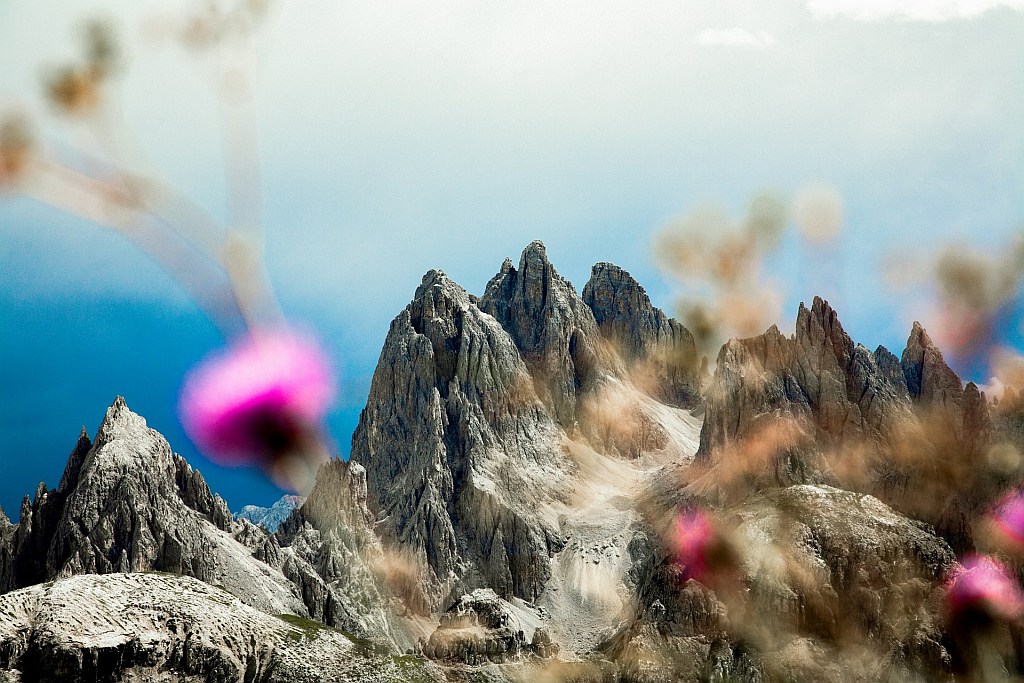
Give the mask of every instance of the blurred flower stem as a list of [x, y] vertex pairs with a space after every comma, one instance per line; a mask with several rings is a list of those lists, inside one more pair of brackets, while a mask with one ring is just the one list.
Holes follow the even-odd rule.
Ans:
[[[318, 465], [329, 456], [321, 424], [333, 394], [334, 377], [326, 355], [309, 336], [296, 335], [286, 323], [275, 298], [265, 265], [260, 171], [254, 108], [256, 61], [255, 34], [268, 10], [265, 1], [242, 0], [232, 3], [211, 1], [185, 17], [158, 20], [159, 27], [169, 27], [183, 47], [213, 59], [224, 143], [227, 221], [218, 222], [164, 177], [149, 160], [124, 117], [114, 90], [124, 67], [120, 46], [111, 21], [93, 20], [83, 24], [84, 49], [79, 61], [50, 70], [44, 85], [51, 108], [87, 134], [78, 147], [55, 150], [39, 144], [28, 116], [13, 113], [0, 124], [0, 191], [17, 192], [112, 230], [136, 244], [186, 290], [227, 337], [237, 337], [223, 353], [200, 364], [190, 376], [180, 410], [186, 429], [208, 457], [223, 462], [259, 464], [280, 486], [306, 492]], [[228, 292], [233, 305], [226, 305], [217, 290]]]

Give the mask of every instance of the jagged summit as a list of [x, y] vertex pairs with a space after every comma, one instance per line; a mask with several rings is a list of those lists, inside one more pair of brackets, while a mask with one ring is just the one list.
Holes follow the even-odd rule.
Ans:
[[670, 404], [691, 407], [698, 402], [701, 382], [699, 364], [694, 338], [684, 326], [653, 306], [644, 288], [625, 270], [613, 264], [601, 262], [593, 266], [591, 276], [582, 293], [583, 300], [592, 311], [601, 332], [624, 356], [632, 365], [631, 374], [643, 373], [647, 384], [656, 386], [655, 394]]
[[[413, 595], [404, 596], [419, 610], [436, 609], [467, 573], [509, 595], [535, 596], [546, 577], [548, 554], [556, 535], [549, 522], [533, 519], [537, 501], [529, 491], [546, 498], [560, 495], [557, 484], [562, 474], [555, 426], [538, 399], [528, 368], [510, 335], [497, 320], [472, 303], [466, 291], [436, 270], [427, 274], [409, 305], [391, 324], [372, 383], [368, 400], [353, 438], [352, 459], [366, 466], [370, 508], [382, 519], [379, 529], [385, 540], [400, 546], [423, 579]], [[552, 486], [538, 487], [534, 477], [548, 472]], [[492, 510], [488, 516], [465, 513], [482, 505]], [[511, 489], [522, 489], [526, 496], [509, 496]], [[516, 548], [514, 562], [507, 558], [508, 549]]]
[[[984, 396], [973, 383], [963, 384], [920, 324], [915, 322], [900, 360], [881, 345], [873, 352], [855, 343], [843, 329], [835, 309], [816, 296], [810, 308], [800, 304], [794, 337], [786, 338], [773, 326], [761, 336], [726, 342], [719, 355], [715, 375], [705, 395], [706, 413], [698, 459], [705, 464], [740, 468], [747, 491], [752, 481], [782, 485], [798, 483], [829, 483], [871, 492], [903, 511], [936, 524], [955, 549], [971, 545], [966, 520], [977, 494], [969, 491], [977, 474], [969, 463], [978, 461], [990, 439], [991, 421]], [[915, 481], [940, 482], [939, 488], [926, 492], [915, 491]], [[713, 473], [705, 478], [702, 486], [716, 488], [728, 485]], [[751, 458], [751, 449], [762, 449], [757, 459]]]
[[269, 507], [253, 505], [246, 505], [234, 516], [236, 520], [246, 519], [272, 533], [290, 516], [292, 512], [304, 503], [305, 498], [297, 495], [286, 494], [276, 501]]
[[86, 435], [80, 436], [57, 489], [49, 490], [41, 483], [33, 500], [23, 503], [19, 523], [10, 545], [10, 566], [3, 571], [2, 589], [6, 591], [58, 577], [78, 574], [157, 570], [189, 575], [211, 583], [220, 583], [244, 600], [262, 609], [304, 613], [305, 607], [285, 580], [277, 578], [271, 569], [234, 552], [232, 518], [223, 499], [211, 492], [201, 474], [171, 450], [166, 440], [130, 409], [120, 395], [107, 411], [92, 443]]
[[[953, 680], [940, 596], [958, 553], [975, 550], [971, 526], [1013, 473], [985, 479], [993, 429], [982, 392], [959, 381], [923, 328], [915, 323], [901, 359], [881, 346], [872, 351], [850, 339], [829, 302], [817, 297], [799, 308], [791, 337], [773, 326], [761, 335], [726, 342], [704, 392], [690, 332], [653, 306], [643, 287], [622, 267], [598, 262], [580, 294], [553, 268], [541, 242], [528, 244], [517, 265], [507, 258], [479, 299], [439, 270], [427, 271], [408, 305], [392, 320], [355, 434], [351, 460], [325, 462], [310, 493], [273, 534], [245, 519], [233, 519], [203, 479], [118, 396], [93, 438], [81, 432], [56, 490], [42, 486], [23, 504], [17, 525], [0, 522], [0, 607], [9, 628], [0, 634], [0, 678], [69, 671], [80, 680], [146, 676], [316, 680], [440, 680], [448, 678], [615, 680]], [[376, 641], [355, 643], [318, 622]], [[688, 527], [696, 507], [709, 524]], [[1016, 623], [1005, 642], [1024, 642]]]
[[480, 309], [494, 317], [508, 333], [535, 377], [539, 396], [552, 410], [557, 421], [563, 427], [570, 428], [576, 422], [579, 394], [591, 388], [604, 377], [621, 375], [622, 371], [615, 359], [602, 348], [597, 323], [592, 312], [569, 282], [558, 273], [548, 259], [544, 245], [535, 240], [522, 252], [518, 268], [503, 268], [488, 284], [479, 303]]
[[909, 392], [913, 398], [929, 402], [942, 401], [944, 395], [958, 393], [964, 385], [956, 374], [946, 363], [941, 352], [920, 323], [915, 320], [901, 360]]
[[[477, 300], [438, 270], [427, 272], [408, 306], [392, 322], [353, 441], [352, 458], [366, 467], [370, 507], [385, 542], [399, 548], [423, 577], [424, 596], [406, 596], [419, 610], [435, 610], [475, 587], [491, 587], [503, 598], [537, 599], [550, 575], [550, 558], [562, 548], [553, 510], [567, 501], [578, 465], [563, 449], [563, 439], [581, 439], [598, 450], [634, 456], [666, 447], [671, 440], [655, 416], [661, 399], [674, 406], [693, 404], [697, 389], [692, 337], [683, 327], [657, 310], [629, 274], [607, 263], [601, 271], [617, 278], [614, 295], [599, 280], [589, 286], [592, 302], [586, 302], [554, 268], [541, 241], [526, 246], [516, 267], [508, 258]], [[643, 340], [633, 351], [618, 353], [611, 338], [629, 329], [636, 330]], [[644, 363], [646, 385], [635, 389], [631, 368]], [[599, 311], [606, 326], [600, 328], [594, 312]], [[616, 397], [615, 409], [608, 410], [610, 394]]]
[[758, 430], [763, 420], [787, 416], [798, 418], [805, 427], [813, 425], [815, 441], [827, 444], [842, 440], [867, 440], [879, 443], [892, 443], [896, 426], [913, 420], [913, 407], [932, 400], [927, 397], [943, 392], [962, 396], [963, 386], [919, 323], [915, 323], [901, 361], [881, 345], [873, 353], [853, 341], [843, 328], [836, 311], [825, 300], [815, 297], [810, 308], [801, 303], [798, 309], [794, 336], [787, 338], [774, 325], [758, 337], [729, 340], [719, 353], [715, 375], [707, 394], [707, 416], [702, 434], [700, 455], [707, 458], [711, 452]]

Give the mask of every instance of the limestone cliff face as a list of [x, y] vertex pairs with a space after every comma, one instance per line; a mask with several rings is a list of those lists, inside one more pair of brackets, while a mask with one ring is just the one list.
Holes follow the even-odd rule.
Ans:
[[252, 605], [271, 611], [305, 613], [294, 588], [273, 568], [252, 558], [232, 537], [235, 527], [223, 499], [211, 493], [200, 473], [171, 451], [167, 441], [118, 398], [107, 412], [93, 442], [83, 433], [72, 453], [59, 487], [51, 492], [41, 483], [33, 501], [24, 500], [18, 525], [9, 543], [12, 571], [5, 579], [4, 591], [56, 578], [81, 574], [156, 570], [188, 575], [210, 583], [221, 584]]
[[964, 386], [921, 326], [915, 322], [901, 360], [881, 346], [873, 352], [853, 343], [843, 329], [833, 308], [817, 297], [810, 309], [800, 305], [794, 337], [786, 338], [774, 326], [761, 336], [728, 342], [720, 352], [714, 377], [706, 395], [706, 416], [697, 460], [716, 469], [701, 481], [701, 490], [723, 486], [730, 468], [740, 472], [746, 488], [799, 483], [830, 483], [875, 494], [901, 511], [934, 524], [958, 551], [971, 546], [968, 518], [992, 495], [982, 461], [993, 435], [986, 399], [972, 382]]
[[381, 545], [372, 529], [372, 519], [368, 509], [365, 471], [358, 463], [333, 460], [322, 466], [313, 489], [305, 502], [284, 521], [275, 536], [275, 543], [280, 543], [280, 561], [271, 563], [280, 566], [285, 576], [297, 586], [311, 617], [328, 625], [362, 637], [392, 644], [400, 651], [408, 650], [414, 643], [396, 618], [402, 608], [392, 596], [387, 584], [388, 570]]
[[583, 394], [603, 378], [621, 374], [623, 369], [618, 358], [604, 347], [594, 314], [568, 281], [558, 274], [548, 259], [542, 242], [533, 242], [522, 252], [518, 269], [507, 259], [500, 270], [488, 284], [479, 302], [480, 309], [494, 317], [508, 333], [533, 375], [539, 396], [561, 427], [572, 430], [577, 422], [579, 404]]
[[582, 299], [591, 310], [602, 334], [619, 352], [630, 367], [630, 375], [650, 390], [653, 395], [669, 405], [692, 407], [699, 402], [701, 386], [700, 365], [693, 336], [684, 326], [653, 306], [645, 290], [628, 272], [613, 264], [602, 262], [593, 266], [591, 277], [583, 289]]
[[428, 271], [407, 308], [392, 321], [353, 442], [352, 457], [366, 468], [369, 505], [386, 550], [416, 578], [401, 594], [415, 611], [437, 611], [473, 588], [491, 587], [500, 597], [536, 600], [551, 575], [551, 557], [563, 547], [555, 508], [565, 504], [575, 485], [576, 463], [562, 446], [570, 438], [613, 456], [634, 458], [664, 449], [671, 440], [659, 414], [697, 402], [698, 379], [692, 335], [652, 306], [644, 290], [624, 271], [607, 263], [596, 266], [584, 300], [549, 262], [543, 244], [534, 241], [524, 249], [517, 268], [508, 259], [478, 300], [439, 271]]
[[538, 657], [545, 658], [556, 655], [559, 647], [552, 643], [546, 629], [538, 624], [540, 620], [529, 607], [513, 605], [501, 599], [490, 589], [478, 589], [464, 595], [441, 616], [439, 626], [422, 645], [423, 652], [429, 658], [445, 662], [455, 662], [469, 664], [503, 663]]
[[74, 576], [0, 595], [0, 680], [46, 683], [91, 683], [95, 681], [221, 683], [317, 683], [443, 681], [443, 675], [427, 662], [410, 656], [399, 666], [395, 659], [356, 643], [342, 633], [312, 621], [286, 615], [277, 616], [258, 611], [219, 588], [182, 575], [136, 573]]
[[938, 447], [946, 449], [953, 448], [970, 455], [975, 454], [990, 441], [992, 434], [991, 420], [985, 399], [973, 382], [964, 386], [960, 379], [944, 360], [942, 354], [919, 323], [915, 322], [901, 360], [901, 368], [905, 377], [909, 393], [921, 418], [925, 421]]
[[942, 642], [941, 581], [956, 560], [951, 548], [926, 525], [910, 520], [873, 497], [825, 486], [799, 485], [773, 490], [724, 509], [720, 515], [733, 521], [730, 539], [740, 557], [735, 591], [714, 592], [696, 580], [684, 578], [678, 560], [670, 554], [652, 553], [640, 579], [637, 615], [606, 644], [608, 654], [619, 664], [623, 680], [711, 680], [755, 682], [781, 680], [852, 681], [907, 680], [950, 680], [950, 655]]
[[[758, 337], [726, 342], [719, 354], [715, 375], [706, 395], [706, 414], [698, 457], [707, 461], [733, 444], [787, 420], [822, 449], [841, 443], [886, 441], [900, 425], [913, 418], [906, 382], [893, 355], [881, 346], [873, 353], [854, 343], [843, 329], [833, 308], [816, 296], [810, 310], [800, 304], [794, 337], [787, 338], [774, 326]], [[811, 473], [794, 469], [780, 473], [780, 483], [802, 483]]]
[[539, 513], [547, 503], [565, 496], [567, 464], [559, 444], [560, 432], [535, 392], [533, 379], [510, 334], [493, 318], [475, 305], [467, 293], [440, 271], [427, 273], [410, 304], [392, 323], [371, 386], [369, 397], [353, 439], [352, 458], [366, 467], [370, 509], [379, 517], [378, 532], [424, 580], [404, 597], [418, 610], [437, 610], [456, 586], [490, 586], [504, 596], [537, 597], [547, 577], [549, 557], [560, 546], [553, 522]]

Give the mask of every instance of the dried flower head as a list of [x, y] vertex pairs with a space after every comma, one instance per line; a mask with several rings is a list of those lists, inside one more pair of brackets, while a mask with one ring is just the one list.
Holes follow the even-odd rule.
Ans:
[[0, 189], [10, 187], [19, 181], [26, 173], [33, 157], [35, 144], [28, 120], [23, 114], [14, 113], [6, 116], [0, 124]]
[[961, 567], [954, 571], [947, 583], [947, 605], [950, 618], [955, 621], [959, 620], [973, 622], [978, 619], [1013, 620], [1024, 614], [1024, 595], [1010, 572], [1003, 564], [993, 557], [980, 555], [964, 558]]
[[223, 464], [257, 464], [273, 474], [287, 461], [322, 457], [319, 441], [322, 421], [335, 396], [335, 380], [328, 357], [312, 338], [285, 330], [255, 332], [221, 353], [206, 360], [187, 376], [180, 400], [180, 416], [188, 434], [208, 457]]
[[934, 267], [934, 279], [938, 297], [938, 338], [955, 362], [973, 371], [979, 371], [990, 365], [990, 371], [999, 371], [997, 359], [992, 357], [998, 346], [1013, 337], [1020, 300], [1019, 289], [1024, 276], [1024, 243], [1017, 239], [1004, 246], [998, 255], [987, 253], [962, 245], [948, 247], [939, 256]]
[[56, 71], [47, 80], [45, 86], [48, 99], [55, 108], [62, 113], [70, 115], [88, 114], [96, 110], [100, 102], [100, 82], [96, 73], [90, 68], [67, 66]]
[[83, 31], [85, 42], [85, 62], [98, 80], [104, 79], [113, 75], [121, 65], [122, 55], [119, 38], [112, 22], [108, 20], [94, 18], [84, 24]]
[[116, 74], [121, 62], [121, 50], [112, 22], [104, 19], [92, 19], [84, 24], [82, 29], [84, 44], [83, 61], [55, 69], [45, 80], [45, 90], [50, 103], [62, 113], [70, 115], [88, 114], [96, 110], [101, 101], [103, 83]]
[[835, 239], [840, 235], [843, 225], [843, 204], [841, 195], [834, 189], [826, 185], [816, 184], [803, 188], [793, 199], [793, 212], [796, 224], [803, 237], [814, 243], [826, 243]]
[[752, 237], [763, 249], [769, 251], [777, 247], [785, 231], [787, 219], [787, 210], [785, 204], [778, 198], [769, 194], [763, 194], [755, 197], [751, 202], [744, 224], [746, 233]]

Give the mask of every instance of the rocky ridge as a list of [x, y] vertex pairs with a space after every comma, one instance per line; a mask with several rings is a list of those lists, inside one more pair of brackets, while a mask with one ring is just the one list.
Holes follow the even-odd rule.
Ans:
[[0, 587], [6, 591], [76, 574], [151, 571], [163, 571], [191, 576], [206, 582], [221, 585], [251, 605], [269, 612], [307, 613], [294, 587], [274, 568], [256, 559], [233, 535], [245, 530], [235, 525], [223, 499], [211, 493], [200, 473], [172, 451], [166, 440], [118, 398], [108, 410], [92, 442], [84, 430], [72, 452], [59, 487], [51, 491], [41, 484], [33, 500], [23, 500], [19, 522], [8, 546]]
[[264, 507], [253, 505], [246, 505], [234, 516], [236, 520], [245, 519], [271, 533], [275, 532], [282, 523], [290, 516], [292, 512], [303, 504], [305, 500], [303, 496], [289, 495], [284, 495], [270, 507]]
[[962, 384], [921, 325], [915, 322], [901, 359], [880, 345], [873, 353], [852, 341], [829, 304], [816, 296], [810, 309], [800, 304], [794, 336], [786, 337], [774, 326], [758, 337], [726, 342], [718, 357], [716, 372], [706, 393], [706, 414], [697, 461], [712, 470], [692, 489], [725, 501], [766, 485], [779, 486], [801, 483], [827, 483], [873, 493], [905, 513], [932, 522], [959, 551], [971, 546], [968, 518], [993, 493], [983, 481], [991, 475], [983, 467], [992, 436], [991, 418], [985, 397], [973, 383]]
[[949, 655], [942, 641], [941, 581], [956, 559], [951, 548], [926, 525], [906, 518], [871, 496], [825, 486], [797, 485], [768, 491], [721, 511], [735, 523], [729, 542], [742, 551], [735, 588], [716, 586], [716, 590], [683, 575], [681, 565], [670, 555], [652, 552], [642, 580], [636, 617], [604, 646], [625, 680], [718, 680], [741, 681], [809, 680], [821, 681], [946, 680]]
[[402, 652], [412, 647], [414, 639], [398, 616], [405, 609], [393, 597], [388, 583], [389, 571], [381, 544], [371, 528], [372, 519], [366, 505], [367, 496], [365, 470], [356, 462], [331, 461], [322, 466], [313, 489], [304, 503], [284, 521], [273, 538], [273, 543], [280, 546], [280, 561], [271, 563], [280, 567], [285, 577], [295, 584], [311, 617], [330, 626], [387, 644]]
[[189, 577], [160, 573], [115, 574], [74, 576], [0, 595], [0, 680], [11, 682], [68, 683], [95, 681], [202, 683], [312, 683], [444, 681], [442, 673], [425, 661], [399, 658], [377, 651], [319, 623], [287, 615], [275, 616], [252, 608], [225, 591]]
[[[674, 406], [694, 404], [697, 379], [691, 335], [651, 305], [641, 287], [623, 270], [602, 265], [586, 288], [591, 306], [551, 266], [542, 243], [534, 242], [524, 250], [517, 269], [508, 259], [478, 300], [439, 271], [428, 271], [409, 306], [392, 322], [353, 441], [352, 458], [366, 467], [370, 507], [384, 542], [419, 578], [403, 598], [423, 614], [449, 606], [462, 593], [480, 587], [493, 588], [501, 598], [538, 599], [551, 575], [551, 560], [565, 544], [557, 520], [578, 482], [579, 466], [562, 445], [569, 438], [610, 454], [637, 457], [649, 452], [684, 454], [665, 426], [678, 428], [682, 418], [671, 412]], [[613, 343], [625, 334], [632, 315], [640, 343], [625, 356], [630, 360], [667, 364], [680, 361], [666, 380], [638, 387]], [[671, 406], [655, 400], [671, 396]]]
[[582, 299], [594, 314], [595, 320], [604, 337], [615, 347], [630, 366], [630, 375], [651, 389], [651, 393], [662, 402], [678, 407], [691, 408], [700, 402], [701, 382], [701, 370], [694, 337], [682, 324], [666, 315], [652, 304], [644, 288], [627, 272], [614, 264], [602, 262], [593, 266], [591, 275], [582, 292]]
[[452, 590], [464, 582], [492, 586], [502, 595], [537, 596], [547, 578], [547, 561], [559, 544], [554, 521], [537, 515], [535, 511], [567, 495], [567, 464], [560, 456], [559, 429], [542, 407], [525, 364], [507, 332], [470, 300], [468, 293], [437, 270], [427, 273], [412, 302], [392, 323], [371, 386], [369, 398], [353, 438], [352, 459], [366, 467], [370, 508], [380, 520], [376, 527], [401, 561], [409, 564], [416, 578], [414, 589], [403, 596], [414, 609], [427, 614], [450, 602]]
[[[119, 400], [111, 407], [94, 441], [82, 434], [59, 487], [25, 502], [18, 524], [0, 527], [0, 580], [4, 589], [53, 580], [0, 597], [0, 606], [16, 626], [0, 638], [8, 680], [45, 680], [23, 676], [31, 641], [46, 644], [46, 657], [71, 662], [87, 678], [105, 667], [123, 677], [219, 675], [185, 670], [177, 618], [146, 622], [118, 597], [129, 580], [147, 614], [182, 613], [137, 571], [157, 570], [187, 574], [228, 590], [177, 585], [187, 603], [226, 599], [256, 631], [235, 633], [188, 661], [233, 662], [223, 671], [274, 675], [263, 663], [288, 650], [275, 634], [279, 623], [248, 614], [282, 614], [303, 633], [321, 623], [372, 639], [353, 649], [331, 634], [313, 665], [353, 672], [374, 657], [384, 679], [397, 667], [411, 677], [443, 675], [452, 680], [662, 681], [952, 680], [958, 655], [944, 630], [941, 583], [960, 552], [974, 547], [969, 522], [980, 506], [1015, 477], [1007, 471], [994, 480], [986, 467], [991, 440], [1011, 430], [1008, 417], [990, 416], [983, 394], [958, 380], [920, 325], [915, 325], [902, 356], [853, 344], [827, 301], [800, 307], [793, 337], [771, 328], [764, 335], [725, 344], [711, 380], [702, 376], [688, 331], [656, 309], [636, 281], [613, 264], [597, 264], [581, 296], [549, 264], [542, 244], [533, 243], [515, 266], [508, 260], [478, 299], [437, 270], [426, 273], [411, 303], [392, 322], [353, 443], [353, 460], [325, 464], [309, 497], [273, 534], [245, 519], [233, 520], [199, 475]], [[674, 549], [676, 519], [695, 506], [720, 520], [734, 566], [710, 578], [694, 579]], [[85, 595], [82, 638], [56, 639], [51, 634], [74, 628], [40, 605], [67, 592], [46, 593], [83, 571], [104, 574], [72, 587]], [[149, 633], [142, 642], [96, 650], [88, 625], [119, 609], [129, 615], [122, 630]], [[921, 481], [941, 486], [924, 494], [937, 505], [920, 506]], [[999, 665], [1014, 671], [1013, 650]]]

